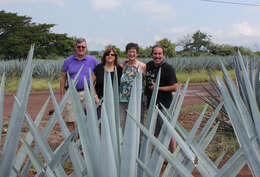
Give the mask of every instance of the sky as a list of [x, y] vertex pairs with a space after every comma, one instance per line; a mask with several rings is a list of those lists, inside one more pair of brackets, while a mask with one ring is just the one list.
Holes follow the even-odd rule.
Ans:
[[213, 42], [219, 44], [227, 44], [247, 47], [254, 51], [260, 51], [260, 0], [225, 0], [231, 2], [259, 4], [259, 6], [250, 6], [209, 2], [198, 0], [0, 0], [0, 10], [11, 12], [31, 17], [33, 22], [40, 23], [57, 24], [51, 31], [57, 33], [66, 33], [70, 37], [86, 37], [89, 50], [102, 50], [109, 44], [115, 45], [124, 51], [127, 42], [135, 42], [144, 48], [154, 45], [156, 41], [166, 38], [172, 42], [176, 43], [199, 30], [210, 35]]

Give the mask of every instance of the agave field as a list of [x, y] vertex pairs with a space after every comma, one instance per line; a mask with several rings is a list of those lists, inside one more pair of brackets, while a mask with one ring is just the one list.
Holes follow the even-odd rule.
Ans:
[[[200, 57], [177, 58], [167, 58], [166, 61], [174, 67], [176, 71], [183, 71], [185, 72], [205, 70], [221, 70], [220, 60], [228, 70], [234, 68], [234, 56], [219, 57], [215, 56], [202, 56]], [[35, 59], [33, 62], [34, 69], [32, 74], [34, 78], [42, 78], [59, 79], [62, 65], [63, 65], [64, 59], [52, 60]], [[20, 76], [24, 69], [27, 62], [27, 60], [11, 60], [5, 61], [1, 60], [0, 63], [0, 72], [1, 76], [5, 71], [7, 77], [10, 76]], [[244, 57], [244, 60], [247, 61], [254, 60], [256, 64], [260, 62], [260, 55], [255, 57]], [[149, 62], [152, 58], [141, 58], [139, 59], [145, 63]], [[124, 59], [119, 59], [120, 63]]]
[[[118, 92], [117, 84], [112, 87], [111, 76], [105, 72], [104, 95], [100, 121], [97, 117], [93, 86], [88, 87], [85, 80], [86, 115], [82, 107], [75, 87], [70, 87], [61, 101], [57, 101], [52, 88], [49, 83], [50, 98], [46, 102], [36, 117], [32, 118], [27, 111], [28, 100], [33, 76], [37, 65], [32, 61], [34, 48], [33, 45], [23, 66], [19, 87], [14, 98], [14, 102], [6, 136], [1, 139], [3, 146], [0, 150], [0, 177], [19, 176], [28, 176], [31, 169], [35, 170], [35, 176], [60, 177], [72, 176], [81, 177], [174, 177], [193, 176], [195, 170], [203, 177], [235, 177], [246, 164], [249, 168], [253, 177], [260, 177], [260, 118], [258, 101], [260, 89], [259, 65], [246, 63], [240, 55], [235, 60], [236, 82], [232, 81], [223, 63], [220, 66], [224, 75], [223, 80], [217, 76], [217, 86], [220, 99], [215, 105], [211, 115], [206, 114], [207, 104], [197, 117], [194, 125], [188, 132], [179, 121], [183, 101], [187, 91], [189, 80], [177, 90], [171, 105], [169, 109], [159, 110], [156, 104], [160, 73], [159, 73], [146, 118], [145, 125], [140, 122], [142, 85], [142, 76], [138, 75], [135, 79], [131, 94], [125, 128], [124, 136], [120, 127]], [[225, 150], [213, 161], [204, 150], [210, 145], [220, 124], [216, 119], [222, 109], [225, 109], [227, 117], [230, 121], [235, 133], [239, 146], [235, 153], [220, 166], [219, 165], [225, 157]], [[63, 119], [63, 110], [69, 95], [72, 99], [78, 128], [70, 133]], [[0, 89], [0, 138], [2, 137], [3, 117], [4, 111], [3, 106], [7, 65], [2, 75]], [[59, 126], [63, 139], [56, 149], [52, 149], [48, 141], [48, 137], [56, 124]], [[42, 131], [38, 128], [50, 99], [55, 110]], [[158, 113], [163, 120], [163, 126], [158, 137], [154, 137], [154, 130]], [[172, 153], [167, 149], [172, 136], [177, 140], [177, 149]], [[71, 164], [71, 172], [66, 171], [64, 165], [69, 160]], [[24, 124], [29, 128], [28, 134], [21, 134]], [[76, 80], [69, 79], [70, 85], [75, 84]], [[114, 82], [118, 82], [115, 73]], [[165, 167], [163, 173], [161, 167]], [[204, 121], [204, 126], [200, 123]]]

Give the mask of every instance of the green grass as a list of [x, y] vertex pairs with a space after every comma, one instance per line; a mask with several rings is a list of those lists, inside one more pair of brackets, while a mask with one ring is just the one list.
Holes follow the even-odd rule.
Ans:
[[[176, 73], [178, 80], [178, 82], [183, 83], [185, 83], [188, 78], [190, 78], [190, 82], [192, 83], [202, 82], [206, 82], [210, 80], [208, 73], [208, 71], [204, 70], [200, 70], [202, 71], [183, 72], [178, 72]], [[53, 89], [59, 89], [59, 80], [53, 80], [45, 78], [34, 78], [32, 82], [32, 90], [47, 90], [48, 88], [48, 82], [50, 82]], [[19, 83], [19, 77], [15, 77], [14, 76], [7, 78], [6, 85], [6, 91], [9, 92], [16, 91], [17, 88]], [[222, 72], [220, 71], [211, 71], [211, 76], [212, 74], [213, 79], [216, 79], [216, 75], [220, 75], [218, 76], [222, 77]], [[233, 70], [232, 70], [228, 72], [230, 72], [232, 79], [236, 78], [235, 77], [235, 74]]]
[[[32, 82], [32, 88], [30, 89], [35, 90], [47, 90], [48, 88], [48, 83], [49, 81], [53, 89], [59, 89], [59, 80], [52, 80], [44, 78], [40, 79], [38, 78], [34, 78]], [[8, 92], [16, 91], [18, 87], [19, 82], [18, 78], [14, 77], [12, 78], [7, 78], [6, 83], [5, 90]]]
[[[195, 82], [193, 83], [200, 82], [206, 82], [210, 80], [209, 74], [209, 71], [205, 70], [200, 70], [202, 71], [198, 71], [186, 72], [180, 71], [176, 73], [177, 78], [180, 83], [185, 83], [188, 78], [190, 78], [190, 82]], [[216, 77], [217, 75], [221, 77], [223, 76], [222, 71], [211, 71], [210, 73], [213, 79], [216, 80]], [[235, 79], [235, 74], [234, 70], [230, 70], [229, 72], [233, 80]]]
[[239, 148], [239, 143], [237, 142], [235, 134], [232, 132], [228, 132], [218, 131], [215, 135], [212, 141], [206, 149], [205, 151], [208, 156], [213, 160], [215, 160], [220, 154], [224, 149], [226, 152], [225, 159], [224, 161], [230, 158]]

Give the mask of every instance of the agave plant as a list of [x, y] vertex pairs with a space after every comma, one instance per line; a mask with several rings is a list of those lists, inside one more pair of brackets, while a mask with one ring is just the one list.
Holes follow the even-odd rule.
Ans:
[[[162, 176], [168, 177], [177, 176], [192, 176], [192, 171], [196, 168], [202, 176], [236, 176], [243, 167], [248, 164], [254, 176], [259, 176], [259, 137], [259, 114], [255, 97], [250, 86], [245, 86], [248, 100], [247, 105], [242, 100], [223, 67], [227, 88], [219, 78], [220, 94], [224, 97], [208, 120], [200, 133], [196, 133], [205, 115], [207, 104], [190, 132], [186, 131], [178, 121], [182, 103], [188, 86], [188, 80], [183, 89], [179, 88], [176, 93], [169, 109], [163, 108], [163, 110], [158, 109], [156, 102], [159, 84], [160, 72], [159, 72], [144, 126], [140, 121], [142, 85], [142, 77], [140, 73], [136, 78], [132, 90], [128, 108], [124, 136], [120, 127], [119, 108], [119, 100], [117, 82], [117, 74], [114, 75], [114, 87], [112, 84], [110, 74], [105, 72], [104, 94], [100, 121], [97, 119], [96, 104], [94, 98], [94, 88], [91, 80], [89, 85], [85, 82], [86, 115], [80, 103], [75, 87], [70, 87], [59, 104], [57, 101], [49, 83], [50, 95], [55, 111], [45, 128], [42, 132], [37, 128], [40, 122], [49, 100], [48, 98], [34, 121], [26, 111], [26, 107], [31, 85], [33, 67], [32, 62], [33, 46], [28, 57], [28, 61], [21, 80], [19, 88], [15, 97], [15, 101], [4, 146], [0, 158], [0, 176], [26, 176], [32, 165], [36, 171], [36, 176], [64, 177], [69, 176], [86, 177], [99, 177], [103, 176], [120, 177], [134, 177], [159, 176], [165, 159], [169, 163]], [[223, 152], [214, 163], [204, 151], [216, 133], [219, 123], [213, 125], [217, 116], [224, 104], [227, 109], [241, 147], [219, 170], [218, 165], [226, 152]], [[69, 96], [72, 96], [73, 106], [78, 127], [74, 132], [70, 133], [62, 117], [62, 112]], [[57, 121], [60, 126], [64, 139], [58, 147], [53, 152], [46, 139]], [[0, 126], [0, 131], [2, 127], [5, 76], [3, 74], [0, 91]], [[164, 123], [157, 139], [154, 135], [154, 130], [158, 113]], [[68, 175], [65, 171], [63, 165], [67, 158], [71, 160], [74, 171]], [[173, 154], [167, 149], [172, 136], [176, 139], [178, 146]], [[23, 121], [27, 123], [30, 131], [25, 138], [21, 138], [20, 134]], [[242, 73], [246, 72], [244, 66], [239, 62]], [[75, 85], [76, 79], [73, 81], [69, 78], [70, 85]], [[21, 148], [17, 151], [19, 139], [22, 143]], [[247, 84], [247, 76], [243, 76], [245, 83]], [[32, 141], [36, 143], [35, 147], [31, 147]], [[38, 154], [43, 155], [40, 159]]]

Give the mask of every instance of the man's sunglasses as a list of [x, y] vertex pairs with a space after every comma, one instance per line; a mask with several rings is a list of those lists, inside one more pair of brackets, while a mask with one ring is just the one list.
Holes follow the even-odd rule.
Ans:
[[82, 48], [85, 49], [87, 47], [83, 46], [77, 46], [78, 49]]
[[105, 54], [105, 56], [115, 56], [115, 54], [110, 53], [106, 53], [108, 54]]

